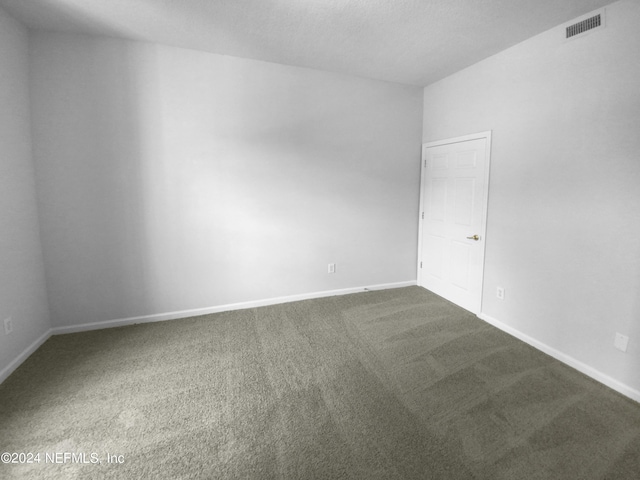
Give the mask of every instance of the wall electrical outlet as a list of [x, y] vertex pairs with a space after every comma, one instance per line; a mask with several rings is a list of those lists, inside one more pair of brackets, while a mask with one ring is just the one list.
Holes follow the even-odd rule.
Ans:
[[332, 263], [328, 264], [328, 273], [331, 274], [332, 274], [336, 272], [336, 265], [335, 263]]
[[9, 317], [4, 320], [4, 327], [5, 335], [9, 335], [13, 330], [13, 324], [12, 317]]
[[624, 335], [620, 333], [616, 333], [614, 341], [614, 347], [624, 352], [626, 352], [628, 344], [629, 338], [629, 337]]
[[502, 287], [497, 287], [496, 292], [497, 299], [504, 300], [505, 296], [505, 289]]

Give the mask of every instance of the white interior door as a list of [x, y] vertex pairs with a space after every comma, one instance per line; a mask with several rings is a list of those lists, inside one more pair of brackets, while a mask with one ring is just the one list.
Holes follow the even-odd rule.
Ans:
[[474, 313], [480, 313], [481, 307], [485, 240], [489, 160], [490, 132], [425, 144], [423, 148], [420, 231], [418, 270], [418, 284]]

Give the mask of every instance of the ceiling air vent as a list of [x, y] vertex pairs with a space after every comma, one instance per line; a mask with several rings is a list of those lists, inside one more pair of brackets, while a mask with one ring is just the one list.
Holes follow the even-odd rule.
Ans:
[[586, 32], [595, 28], [599, 27], [603, 25], [603, 15], [599, 13], [599, 14], [585, 19], [581, 21], [566, 27], [566, 38], [568, 39], [575, 36]]

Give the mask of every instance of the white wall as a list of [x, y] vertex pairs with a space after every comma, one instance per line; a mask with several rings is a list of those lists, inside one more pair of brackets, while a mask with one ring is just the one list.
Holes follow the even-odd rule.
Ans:
[[[640, 54], [640, 3], [624, 0], [607, 7], [606, 28], [569, 41], [563, 41], [563, 27], [555, 28], [425, 88], [423, 136], [425, 142], [493, 129], [484, 298], [484, 314], [560, 352], [640, 394]], [[627, 354], [613, 348], [615, 331], [630, 336]], [[505, 301], [496, 300], [496, 286], [506, 288]]]
[[[32, 94], [34, 106], [34, 135], [44, 251], [53, 326], [66, 326], [353, 287], [415, 280], [422, 106], [422, 89], [170, 47], [96, 37], [38, 32], [32, 36]], [[327, 275], [327, 263], [337, 263], [337, 274]]]
[[[0, 9], [0, 227], [0, 382], [18, 365], [14, 361], [34, 343], [46, 335], [50, 328], [36, 202], [35, 185], [31, 146], [30, 115], [28, 83], [28, 33], [24, 27]], [[5, 337], [3, 324], [6, 317], [12, 317], [15, 331]]]

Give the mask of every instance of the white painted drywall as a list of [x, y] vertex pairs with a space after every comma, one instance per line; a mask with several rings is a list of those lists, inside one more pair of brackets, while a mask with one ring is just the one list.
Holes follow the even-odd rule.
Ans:
[[[606, 7], [606, 28], [565, 42], [561, 25], [424, 89], [423, 141], [427, 142], [490, 129], [493, 133], [483, 313], [559, 351], [633, 389], [640, 391], [640, 57], [640, 3], [625, 0]], [[625, 354], [613, 348], [615, 331], [631, 337]], [[505, 287], [505, 300], [496, 299], [496, 286]]]
[[[25, 28], [0, 8], [0, 377], [4, 376], [14, 360], [34, 342], [47, 333], [50, 328], [38, 220], [33, 162], [32, 158], [28, 83], [28, 34]], [[8, 337], [4, 333], [4, 319], [12, 317], [14, 330]]]
[[[170, 47], [91, 36], [34, 32], [31, 39], [35, 150], [45, 259], [53, 326], [66, 326], [336, 289], [415, 280], [422, 106], [422, 89], [334, 74]], [[337, 263], [337, 273], [327, 274], [327, 263]]]

